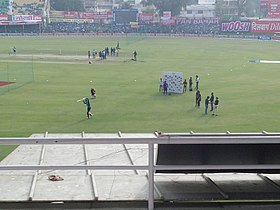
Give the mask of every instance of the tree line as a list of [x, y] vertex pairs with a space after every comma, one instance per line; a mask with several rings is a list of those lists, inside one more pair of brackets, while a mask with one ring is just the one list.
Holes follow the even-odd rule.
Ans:
[[[154, 6], [160, 15], [162, 15], [163, 11], [171, 11], [172, 16], [176, 16], [180, 14], [180, 11], [188, 5], [198, 4], [198, 0], [142, 0], [141, 3], [144, 6]], [[238, 17], [250, 17], [259, 16], [260, 4], [260, 0], [238, 0], [235, 2], [237, 6], [237, 11]], [[59, 11], [76, 11], [81, 12], [85, 11], [84, 4], [84, 0], [51, 0], [50, 3], [51, 9]], [[222, 16], [227, 5], [223, 0], [216, 0], [216, 12], [215, 10], [217, 16]], [[120, 8], [125, 9], [131, 8], [133, 6], [128, 2], [124, 2], [120, 4]], [[91, 1], [95, 2], [98, 0], [93, 0]]]

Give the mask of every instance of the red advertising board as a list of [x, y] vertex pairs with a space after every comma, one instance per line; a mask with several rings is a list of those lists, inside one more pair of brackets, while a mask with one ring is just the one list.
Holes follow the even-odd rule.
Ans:
[[270, 0], [260, 0], [260, 3], [261, 7], [267, 7], [268, 5], [268, 1]]
[[254, 33], [260, 33], [267, 34], [280, 33], [280, 21], [276, 21], [262, 20], [256, 20], [251, 22], [251, 32]]
[[270, 18], [280, 18], [280, 0], [269, 0], [268, 3], [268, 12], [267, 17]]
[[151, 13], [141, 13], [139, 16], [139, 21], [142, 22], [149, 23], [153, 21], [154, 15]]
[[42, 15], [33, 15], [33, 20], [40, 21], [42, 21]]
[[67, 19], [75, 19], [79, 18], [79, 12], [71, 11], [64, 11], [64, 18]]
[[102, 19], [107, 19], [108, 17], [108, 13], [106, 12], [96, 12], [94, 13], [93, 14], [93, 19], [101, 20]]
[[113, 16], [113, 12], [112, 11], [108, 11], [107, 13], [108, 19], [111, 18], [112, 20]]
[[83, 19], [93, 19], [93, 13], [87, 12], [80, 12], [79, 15], [80, 18]]
[[9, 21], [0, 21], [0, 25], [9, 25]]
[[6, 14], [0, 14], [0, 21], [7, 21], [8, 19], [8, 15]]

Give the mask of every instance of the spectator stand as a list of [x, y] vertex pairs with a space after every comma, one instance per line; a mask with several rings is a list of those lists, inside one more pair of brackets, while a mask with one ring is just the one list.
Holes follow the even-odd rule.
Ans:
[[0, 0], [0, 14], [8, 14], [9, 10], [10, 2], [10, 0]]
[[44, 8], [44, 0], [14, 0], [13, 3], [13, 12], [14, 14], [23, 15], [40, 14], [42, 14], [42, 12]]

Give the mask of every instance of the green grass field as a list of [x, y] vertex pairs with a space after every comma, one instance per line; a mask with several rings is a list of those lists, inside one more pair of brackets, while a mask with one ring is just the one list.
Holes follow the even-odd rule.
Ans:
[[[92, 133], [141, 132], [151, 133], [157, 130], [164, 132], [227, 132], [259, 132], [263, 130], [270, 132], [279, 132], [280, 101], [279, 92], [280, 64], [260, 64], [247, 62], [254, 59], [273, 60], [280, 60], [280, 42], [243, 40], [223, 40], [204, 38], [151, 38], [138, 36], [117, 38], [81, 37], [0, 37], [0, 53], [1, 65], [10, 65], [15, 64], [19, 67], [29, 65], [33, 73], [32, 81], [18, 88], [0, 93], [0, 108], [0, 137], [27, 137], [33, 133], [79, 133], [83, 131]], [[200, 89], [202, 93], [202, 106], [199, 110], [195, 108], [195, 92], [165, 96], [158, 92], [159, 79], [165, 71], [183, 72], [186, 79], [197, 74], [200, 76]], [[121, 48], [119, 57], [109, 58], [104, 61], [94, 61], [91, 65], [87, 63], [87, 51], [93, 49], [101, 50], [105, 47], [114, 47], [119, 40]], [[212, 92], [220, 98], [219, 116], [204, 115], [204, 98]], [[94, 115], [93, 119], [86, 119], [86, 107], [81, 103], [76, 103], [77, 99], [90, 96], [90, 89], [93, 85], [97, 91], [97, 99], [92, 102]], [[8, 56], [9, 49], [16, 45], [18, 53], [16, 56]], [[138, 53], [138, 62], [129, 61], [135, 49]], [[84, 59], [79, 61], [75, 56]], [[73, 57], [65, 60], [68, 55]]]

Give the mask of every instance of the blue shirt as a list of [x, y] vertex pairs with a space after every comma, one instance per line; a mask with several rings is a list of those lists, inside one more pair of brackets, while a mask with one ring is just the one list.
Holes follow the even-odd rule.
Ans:
[[86, 108], [91, 108], [91, 106], [88, 98], [85, 98], [83, 101], [83, 103], [88, 107]]

